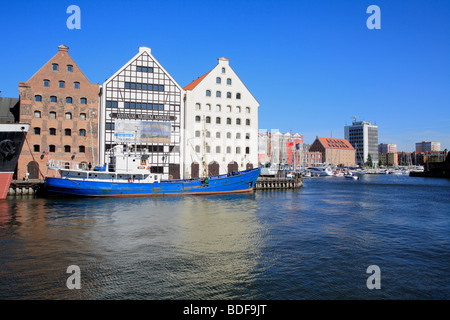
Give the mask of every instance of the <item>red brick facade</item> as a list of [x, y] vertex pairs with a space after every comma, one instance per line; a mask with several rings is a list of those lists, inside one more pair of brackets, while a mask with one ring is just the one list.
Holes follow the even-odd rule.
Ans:
[[95, 164], [98, 156], [98, 102], [99, 85], [91, 83], [68, 54], [68, 47], [61, 45], [57, 54], [26, 82], [19, 82], [20, 108], [20, 123], [30, 123], [30, 128], [18, 162], [17, 179], [23, 179], [28, 171], [31, 179], [42, 179], [48, 172], [47, 165], [50, 159], [67, 162], [90, 163]]

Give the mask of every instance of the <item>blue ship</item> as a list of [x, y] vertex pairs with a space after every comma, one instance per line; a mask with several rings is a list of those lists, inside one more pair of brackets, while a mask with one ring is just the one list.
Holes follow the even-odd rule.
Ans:
[[49, 163], [49, 169], [56, 169], [61, 177], [45, 177], [44, 192], [49, 195], [60, 195], [102, 197], [170, 196], [175, 195], [203, 195], [252, 192], [260, 172], [260, 168], [252, 169], [220, 175], [193, 179], [174, 179], [162, 180], [163, 175], [151, 173], [151, 167], [146, 165], [147, 156], [135, 157], [123, 153], [110, 158], [110, 163], [96, 169], [73, 167], [62, 167], [54, 163]]

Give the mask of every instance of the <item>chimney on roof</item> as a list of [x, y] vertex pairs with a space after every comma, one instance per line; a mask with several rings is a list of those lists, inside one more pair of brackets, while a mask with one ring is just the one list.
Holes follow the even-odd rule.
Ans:
[[59, 51], [63, 51], [67, 52], [69, 48], [69, 47], [66, 46], [62, 44], [63, 45], [58, 46]]

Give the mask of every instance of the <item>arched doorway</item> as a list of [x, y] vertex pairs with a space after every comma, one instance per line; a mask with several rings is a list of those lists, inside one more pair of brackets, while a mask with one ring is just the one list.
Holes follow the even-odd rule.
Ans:
[[249, 163], [247, 163], [246, 168], [248, 170], [253, 169], [253, 164]]
[[30, 161], [27, 166], [27, 171], [29, 174], [29, 179], [39, 179], [39, 165], [38, 163], [34, 161]]
[[239, 170], [238, 163], [234, 161], [228, 164], [228, 173], [230, 173], [234, 171], [237, 172]]
[[199, 164], [195, 162], [194, 161], [191, 165], [191, 178], [199, 178]]
[[208, 165], [208, 175], [211, 176], [219, 175], [219, 166], [218, 162], [214, 161]]

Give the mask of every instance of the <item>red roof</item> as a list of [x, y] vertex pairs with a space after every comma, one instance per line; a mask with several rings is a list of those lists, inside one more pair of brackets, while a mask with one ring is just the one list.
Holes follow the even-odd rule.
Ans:
[[350, 150], [354, 150], [353, 146], [345, 139], [338, 139], [330, 138], [318, 137], [319, 140], [326, 149], [333, 149]]
[[192, 82], [183, 88], [185, 90], [191, 90], [195, 88], [211, 71], [208, 72], [202, 76]]

